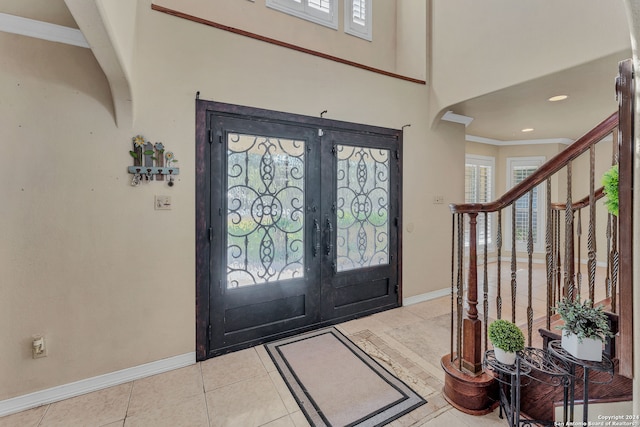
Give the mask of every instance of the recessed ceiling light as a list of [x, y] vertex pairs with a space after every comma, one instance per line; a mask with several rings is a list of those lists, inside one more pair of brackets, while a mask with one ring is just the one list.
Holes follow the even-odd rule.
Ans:
[[523, 132], [531, 132], [535, 129], [531, 128], [526, 128], [521, 130]]
[[553, 102], [560, 101], [564, 100], [568, 98], [568, 95], [556, 95], [558, 96], [553, 96], [548, 99], [548, 101]]

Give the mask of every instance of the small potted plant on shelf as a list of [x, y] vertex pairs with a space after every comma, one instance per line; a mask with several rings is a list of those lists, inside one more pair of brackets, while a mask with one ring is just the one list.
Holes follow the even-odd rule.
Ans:
[[516, 356], [516, 352], [524, 349], [524, 336], [522, 332], [514, 323], [503, 319], [499, 319], [492, 322], [488, 328], [488, 336], [493, 345], [496, 359], [503, 364], [511, 365], [515, 363]]
[[564, 297], [558, 304], [556, 310], [564, 322], [564, 324], [557, 327], [563, 331], [561, 343], [562, 348], [575, 357], [583, 360], [598, 361], [602, 361], [602, 351], [603, 341], [608, 337], [612, 337], [607, 316], [603, 309], [603, 305], [594, 307], [593, 302], [587, 299], [580, 303], [580, 297], [579, 295], [573, 300]]

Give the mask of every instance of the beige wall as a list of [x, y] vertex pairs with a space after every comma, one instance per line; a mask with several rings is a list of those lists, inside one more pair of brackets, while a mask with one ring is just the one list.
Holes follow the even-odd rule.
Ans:
[[[136, 102], [134, 127], [116, 127], [109, 86], [90, 50], [0, 32], [0, 94], [0, 123], [3, 133], [5, 166], [0, 169], [2, 202], [0, 206], [0, 270], [2, 274], [0, 321], [5, 326], [0, 333], [0, 400], [193, 351], [195, 347], [195, 173], [195, 93], [201, 91], [201, 98], [315, 116], [325, 109], [329, 118], [396, 128], [411, 124], [404, 133], [404, 295], [408, 297], [449, 287], [449, 238], [450, 215], [446, 203], [462, 198], [464, 145], [464, 127], [446, 123], [431, 131], [427, 123], [427, 87], [346, 66], [152, 11], [148, 0], [138, 2], [135, 46], [120, 48], [133, 54], [131, 85]], [[136, 133], [163, 144], [176, 155], [181, 172], [174, 188], [158, 181], [132, 188], [129, 174], [131, 139]], [[32, 360], [30, 352], [31, 335], [44, 333], [50, 350], [47, 358]], [[171, 195], [173, 203], [172, 211], [154, 211], [154, 195]], [[434, 194], [444, 196], [445, 204], [432, 204]]]
[[136, 25], [137, 7], [136, 2], [129, 0], [98, 0], [97, 5], [108, 34], [113, 44], [116, 45], [120, 62], [128, 78], [132, 80], [134, 71], [133, 69], [136, 39]]
[[311, 23], [267, 7], [265, 0], [248, 1], [224, 0], [203, 1], [199, 0], [156, 0], [154, 4], [178, 11], [210, 21], [299, 46], [378, 69], [419, 79], [426, 79], [426, 3], [422, 0], [403, 0], [396, 11], [397, 0], [373, 0], [373, 35], [372, 42], [344, 33], [344, 12], [343, 3], [339, 1], [338, 14], [338, 30]]

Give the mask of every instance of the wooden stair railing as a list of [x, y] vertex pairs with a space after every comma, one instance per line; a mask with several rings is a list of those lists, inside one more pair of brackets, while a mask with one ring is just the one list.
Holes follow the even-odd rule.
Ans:
[[[546, 317], [546, 328], [550, 329], [553, 307], [561, 296], [575, 297], [582, 289], [582, 277], [580, 264], [582, 227], [581, 211], [588, 209], [589, 221], [587, 236], [587, 269], [589, 296], [594, 299], [597, 253], [595, 225], [596, 221], [596, 201], [603, 196], [602, 189], [596, 189], [595, 162], [595, 146], [609, 135], [613, 135], [613, 163], [618, 163], [620, 172], [620, 215], [618, 220], [608, 214], [607, 222], [607, 263], [606, 294], [619, 321], [619, 334], [616, 345], [620, 374], [631, 375], [632, 316], [632, 269], [631, 260], [632, 212], [631, 208], [633, 147], [633, 85], [631, 60], [620, 62], [620, 73], [616, 82], [619, 110], [604, 120], [594, 128], [493, 202], [481, 204], [452, 204], [451, 321], [450, 353], [442, 357], [441, 363], [445, 373], [444, 397], [454, 406], [467, 413], [478, 414], [489, 412], [494, 404], [491, 394], [494, 390], [493, 378], [483, 371], [483, 355], [487, 347], [487, 326], [490, 318], [501, 318], [503, 301], [501, 278], [503, 209], [512, 210], [510, 256], [511, 276], [508, 288], [511, 294], [511, 321], [516, 322], [518, 254], [524, 252], [516, 243], [516, 201], [528, 195], [528, 227], [524, 227], [526, 235], [527, 292], [527, 345], [532, 345], [534, 317]], [[532, 302], [533, 297], [532, 268], [534, 256], [532, 210], [534, 189], [541, 184], [546, 186], [546, 224], [545, 249], [547, 307], [544, 313], [535, 314]], [[573, 161], [588, 153], [589, 159], [589, 195], [575, 203], [572, 199]], [[496, 275], [495, 305], [489, 302], [488, 260], [489, 240], [495, 241]], [[552, 178], [557, 184], [566, 178], [566, 202], [551, 204]], [[497, 233], [491, 239], [487, 238], [490, 212], [497, 215]], [[484, 244], [480, 252], [477, 240], [478, 215], [483, 219]], [[482, 266], [482, 287], [479, 293], [478, 265]], [[566, 177], [559, 178], [559, 171], [566, 173]], [[483, 255], [483, 261], [478, 263], [478, 254]]]

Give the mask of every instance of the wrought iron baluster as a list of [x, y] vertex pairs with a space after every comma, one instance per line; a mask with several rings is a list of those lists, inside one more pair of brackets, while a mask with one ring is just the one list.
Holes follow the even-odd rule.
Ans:
[[575, 284], [574, 279], [574, 219], [572, 205], [572, 162], [570, 161], [567, 165], [567, 192], [565, 212], [565, 251], [564, 280], [565, 292], [568, 299], [573, 300], [575, 296], [574, 288]]
[[555, 242], [556, 242], [555, 255], [556, 272], [555, 276], [556, 298], [556, 303], [561, 300], [564, 295], [562, 288], [562, 272], [561, 243], [561, 212], [556, 210], [555, 215], [555, 233], [556, 237]]
[[483, 309], [484, 343], [484, 349], [486, 350], [488, 347], [488, 313], [489, 309], [488, 294], [488, 242], [488, 213], [484, 211], [484, 259], [483, 282]]
[[497, 292], [496, 300], [497, 312], [497, 319], [501, 319], [502, 304], [501, 289], [501, 262], [502, 240], [502, 210], [498, 210], [498, 220], [496, 241], [497, 251]]
[[[581, 248], [582, 226], [581, 209], [578, 209], [577, 212], [578, 215], [576, 228], [577, 244], [577, 257], [576, 280], [576, 286], [577, 290], [576, 295], [582, 295], [581, 286], [582, 282], [581, 263]], [[575, 266], [575, 260], [574, 263]]]
[[463, 269], [463, 246], [464, 227], [463, 214], [458, 214], [458, 255], [457, 259], [458, 263], [458, 271], [456, 288], [457, 302], [457, 323], [456, 327], [457, 337], [457, 342], [456, 353], [458, 361], [458, 369], [462, 370], [462, 358], [461, 354], [462, 342], [462, 314], [463, 310], [462, 291]]
[[528, 265], [528, 288], [527, 317], [528, 344], [529, 348], [532, 344], [533, 309], [532, 306], [532, 274], [533, 252], [533, 199], [534, 189], [532, 188], [529, 193], [528, 198], [528, 224], [527, 243]]
[[611, 287], [611, 308], [612, 312], [617, 313], [617, 295], [619, 268], [618, 236], [619, 226], [617, 217], [611, 214], [612, 228], [612, 252], [611, 256], [612, 260]]
[[595, 194], [595, 146], [591, 146], [590, 151], [590, 177], [589, 200], [589, 217], [588, 242], [588, 277], [589, 299], [593, 302], [595, 302], [595, 286], [596, 264], [596, 242], [595, 235], [596, 217]]
[[450, 334], [450, 361], [453, 362], [454, 346], [454, 337], [455, 333], [454, 328], [454, 312], [455, 284], [454, 286], [455, 278], [455, 265], [456, 243], [456, 214], [452, 214], [452, 221], [451, 248], [451, 299]]
[[512, 243], [511, 266], [511, 286], [512, 322], [515, 323], [516, 321], [516, 302], [517, 280], [516, 276], [517, 268], [517, 264], [516, 255], [517, 251], [516, 242], [516, 204], [515, 201], [512, 205]]
[[606, 274], [605, 278], [606, 292], [606, 298], [610, 298], [612, 296], [611, 291], [611, 274], [612, 262], [610, 254], [611, 254], [611, 241], [612, 235], [611, 218], [611, 214], [608, 214], [607, 217], [606, 230], [605, 234], [606, 238]]
[[[618, 258], [618, 226], [617, 217], [608, 212], [607, 223], [607, 297], [611, 298], [611, 312], [617, 313], [617, 288], [619, 261]], [[619, 139], [620, 133], [617, 127], [613, 132], [612, 157], [612, 165], [618, 164]]]
[[549, 178], [546, 182], [546, 219], [547, 217], [545, 228], [545, 250], [546, 272], [547, 287], [546, 288], [547, 295], [546, 325], [546, 329], [550, 331], [550, 321], [552, 313], [553, 301], [553, 261], [552, 250], [553, 246], [552, 242], [553, 218], [553, 212], [551, 204], [551, 179]]

